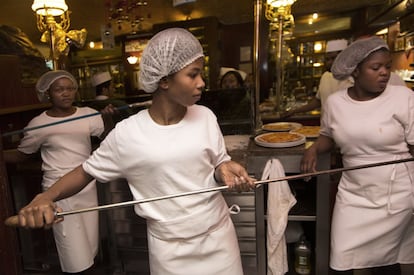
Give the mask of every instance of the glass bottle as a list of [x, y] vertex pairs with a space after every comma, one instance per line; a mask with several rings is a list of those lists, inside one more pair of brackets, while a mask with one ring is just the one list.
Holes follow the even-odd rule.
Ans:
[[311, 250], [310, 245], [306, 240], [305, 236], [303, 235], [302, 235], [298, 243], [296, 244], [295, 249], [295, 270], [297, 274], [310, 274], [311, 272]]

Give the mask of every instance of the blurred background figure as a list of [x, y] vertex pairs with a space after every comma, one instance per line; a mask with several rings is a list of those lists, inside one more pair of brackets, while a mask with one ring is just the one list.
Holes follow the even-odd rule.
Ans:
[[244, 87], [244, 80], [247, 74], [245, 72], [231, 68], [222, 67], [220, 70], [220, 75], [221, 75], [220, 79], [220, 83], [219, 87], [223, 89], [227, 89], [242, 88]]
[[[91, 136], [103, 138], [110, 129], [103, 127], [111, 124], [103, 121], [107, 116], [96, 115], [26, 132], [17, 149], [13, 149], [4, 151], [4, 158], [7, 163], [18, 163], [28, 160], [40, 150], [43, 171], [42, 188], [45, 193], [58, 179], [87, 159], [92, 151]], [[67, 216], [63, 222], [53, 227], [53, 233], [59, 257], [61, 268], [64, 274], [81, 274], [92, 267], [98, 251], [99, 234], [98, 227], [98, 212], [89, 212], [76, 215]], [[40, 77], [36, 84], [39, 100], [43, 102], [49, 101], [52, 105], [49, 109], [32, 119], [26, 127], [30, 128], [57, 122], [64, 120], [96, 113], [94, 109], [87, 107], [77, 107], [73, 105], [78, 89], [78, 84], [73, 75], [66, 71], [59, 70], [47, 72]], [[97, 206], [97, 191], [94, 179], [88, 183], [82, 191], [74, 195], [56, 202], [57, 206], [66, 211]]]
[[326, 70], [321, 77], [316, 95], [305, 105], [295, 108], [289, 110], [280, 116], [284, 117], [288, 117], [293, 115], [297, 113], [303, 113], [311, 111], [322, 107], [329, 95], [339, 90], [350, 87], [353, 83], [351, 77], [347, 79], [339, 81], [334, 78], [331, 72], [331, 67], [335, 59], [340, 52], [347, 47], [348, 43], [347, 39], [339, 39], [337, 40], [332, 40], [328, 41], [326, 45], [325, 56], [325, 68]]
[[[99, 111], [100, 111], [110, 104], [115, 108], [127, 105], [125, 101], [114, 97], [115, 89], [112, 79], [111, 74], [106, 71], [104, 72], [99, 72], [93, 75], [91, 81], [92, 85], [95, 87], [96, 95], [95, 100], [89, 106]], [[113, 115], [114, 124], [120, 121], [123, 119], [128, 117], [133, 114], [131, 109], [127, 108], [119, 111], [119, 113]]]

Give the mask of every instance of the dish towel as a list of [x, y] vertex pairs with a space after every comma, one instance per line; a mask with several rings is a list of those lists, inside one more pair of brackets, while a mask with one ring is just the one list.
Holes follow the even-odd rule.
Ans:
[[[267, 215], [267, 275], [281, 275], [288, 272], [287, 250], [285, 236], [285, 231], [288, 221], [288, 214], [290, 209], [296, 203], [296, 199], [292, 194], [287, 181], [281, 181], [268, 184]], [[285, 176], [284, 168], [278, 159], [269, 159], [266, 164], [262, 176], [262, 180], [273, 179], [283, 177]]]

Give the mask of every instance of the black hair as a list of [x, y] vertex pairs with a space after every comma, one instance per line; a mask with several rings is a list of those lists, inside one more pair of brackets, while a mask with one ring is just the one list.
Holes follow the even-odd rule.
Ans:
[[221, 77], [220, 84], [220, 88], [222, 88], [223, 82], [223, 78], [224, 80], [227, 75], [231, 75], [231, 74], [235, 76], [240, 87], [244, 87], [244, 81], [240, 73], [236, 71], [232, 70], [227, 72]]
[[108, 88], [109, 89], [112, 80], [108, 80], [110, 81], [107, 81], [96, 86], [96, 93], [97, 97], [98, 95], [102, 95], [103, 91], [104, 88]]

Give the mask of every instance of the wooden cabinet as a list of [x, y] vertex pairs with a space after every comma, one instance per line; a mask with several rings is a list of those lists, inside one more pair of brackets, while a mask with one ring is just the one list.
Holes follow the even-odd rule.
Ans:
[[325, 70], [324, 63], [324, 55], [326, 44], [326, 40], [319, 40], [317, 41], [297, 42], [291, 45], [291, 48], [294, 55], [292, 64], [286, 68], [286, 77], [287, 81], [286, 85], [288, 90], [294, 93], [295, 89], [299, 89], [298, 84], [300, 81], [300, 86], [304, 87], [305, 93], [310, 94], [314, 93], [319, 84], [319, 81], [321, 76]]
[[[103, 248], [108, 254], [110, 264], [112, 269], [123, 274], [150, 275], [149, 265], [146, 220], [136, 215], [133, 206], [128, 207], [122, 207], [103, 212], [100, 217], [101, 223], [101, 243], [107, 246]], [[119, 203], [134, 200], [126, 180], [121, 179], [110, 182], [99, 184], [100, 188], [98, 192], [103, 203]]]
[[[17, 232], [15, 229], [6, 227], [6, 225], [2, 222], [0, 226], [0, 236], [1, 240], [0, 247], [0, 274], [18, 275], [22, 273], [21, 260], [19, 250], [19, 246]], [[15, 211], [13, 203], [12, 191], [8, 180], [8, 176], [6, 168], [4, 161], [3, 154], [0, 157], [0, 198], [1, 196], [0, 205], [0, 216], [2, 221], [11, 216], [15, 214]], [[0, 150], [3, 150], [3, 146], [0, 140]]]
[[70, 72], [75, 76], [79, 84], [79, 96], [78, 100], [90, 100], [95, 98], [95, 89], [91, 83], [91, 78], [95, 73], [107, 71], [110, 72], [116, 90], [114, 96], [117, 97], [125, 97], [124, 79], [125, 73], [124, 65], [122, 60], [121, 47], [105, 50], [101, 49], [97, 50], [90, 50], [73, 52], [71, 56]]

